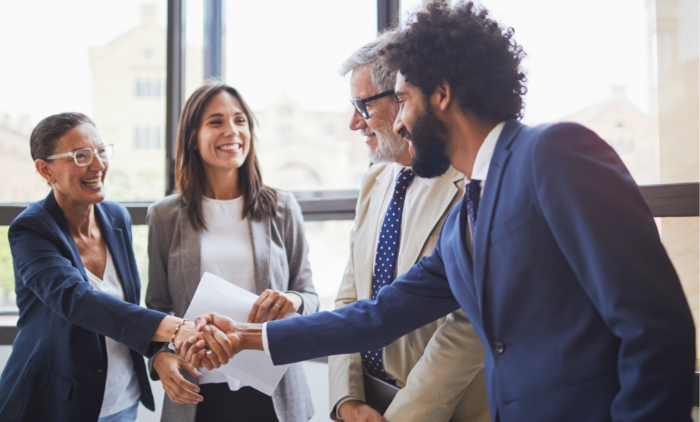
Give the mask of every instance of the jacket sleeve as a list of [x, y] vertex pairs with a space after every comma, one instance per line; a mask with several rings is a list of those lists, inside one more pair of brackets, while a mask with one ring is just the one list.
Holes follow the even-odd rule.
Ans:
[[288, 291], [297, 294], [302, 297], [303, 303], [299, 311], [300, 314], [305, 315], [314, 313], [318, 311], [320, 303], [313, 284], [311, 268], [308, 259], [308, 255], [309, 249], [306, 240], [302, 213], [298, 203], [292, 194], [284, 194], [286, 198], [285, 202], [286, 210], [284, 221], [284, 239], [289, 268], [289, 278]]
[[[467, 420], [471, 422], [484, 422], [491, 421], [488, 405], [484, 373], [484, 349], [465, 313], [461, 309], [447, 316], [446, 322], [437, 329], [427, 346], [422, 356], [411, 371], [406, 382], [406, 386], [399, 391], [384, 415], [388, 421], [430, 421]], [[464, 409], [456, 418], [452, 418], [459, 403], [460, 409]]]
[[451, 291], [440, 254], [440, 239], [438, 245], [430, 256], [424, 258], [390, 285], [382, 288], [375, 300], [361, 300], [331, 312], [323, 312], [311, 315], [266, 323], [269, 349], [273, 361], [276, 365], [297, 362], [324, 356], [359, 352], [385, 346], [402, 336], [459, 308], [458, 304]]
[[[156, 208], [150, 205], [146, 219], [148, 228], [149, 281], [146, 296], [146, 306], [150, 309], [154, 309], [167, 314], [172, 314], [173, 310], [172, 301], [168, 287], [167, 276], [169, 245], [165, 237], [161, 221]], [[148, 367], [150, 376], [152, 380], [157, 381], [160, 379], [153, 366], [156, 356], [162, 352], [169, 352], [168, 344], [164, 343], [160, 350], [148, 360]]]
[[56, 235], [43, 220], [35, 216], [28, 216], [15, 221], [10, 228], [8, 236], [14, 263], [20, 281], [28, 288], [48, 307], [54, 312], [71, 323], [91, 331], [109, 337], [143, 355], [148, 356], [154, 352], [151, 339], [165, 315], [161, 312], [146, 309], [94, 290], [81, 273], [60, 251]]
[[[329, 381], [330, 419], [337, 421], [337, 407], [342, 399], [350, 396], [365, 401], [363, 370], [361, 357], [360, 353], [330, 356], [328, 365]], [[355, 276], [354, 249], [358, 218], [356, 218], [350, 237], [350, 251], [348, 261], [335, 303], [335, 308], [337, 309], [357, 301], [357, 290]], [[359, 212], [356, 208], [356, 217]]]
[[589, 298], [611, 331], [619, 338], [618, 373], [620, 389], [611, 407], [612, 421], [639, 419], [643, 414], [645, 420], [687, 420], [692, 403], [695, 350], [695, 332], [689, 307], [677, 275], [660, 240], [652, 215], [637, 186], [612, 148], [591, 131], [575, 124], [558, 124], [546, 129], [535, 143], [531, 154], [534, 184], [542, 212], [561, 250]]

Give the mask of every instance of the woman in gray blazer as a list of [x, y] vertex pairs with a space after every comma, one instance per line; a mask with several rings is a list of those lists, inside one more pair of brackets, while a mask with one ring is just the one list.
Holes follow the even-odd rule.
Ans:
[[[179, 193], [165, 198], [150, 206], [147, 219], [149, 230], [149, 282], [145, 304], [150, 308], [180, 316], [186, 312], [203, 272], [209, 272], [261, 296], [248, 319], [252, 322], [282, 318], [289, 310], [307, 314], [318, 311], [319, 303], [312, 281], [302, 217], [299, 205], [291, 194], [275, 191], [263, 185], [255, 152], [254, 116], [237, 90], [221, 83], [209, 83], [195, 91], [185, 104], [179, 124], [176, 151], [176, 177]], [[166, 393], [161, 421], [171, 422], [222, 421], [309, 421], [314, 412], [309, 389], [302, 367], [298, 364], [290, 366], [271, 397], [219, 372], [200, 371], [165, 348], [148, 362], [152, 379], [161, 380]], [[204, 368], [212, 369], [211, 364], [205, 360]]]

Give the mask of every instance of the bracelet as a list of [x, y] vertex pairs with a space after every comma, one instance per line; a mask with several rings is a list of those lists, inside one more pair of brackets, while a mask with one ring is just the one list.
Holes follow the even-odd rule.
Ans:
[[175, 345], [174, 341], [181, 327], [184, 323], [188, 321], [187, 319], [183, 319], [177, 327], [174, 332], [171, 339], [171, 343], [174, 347]]

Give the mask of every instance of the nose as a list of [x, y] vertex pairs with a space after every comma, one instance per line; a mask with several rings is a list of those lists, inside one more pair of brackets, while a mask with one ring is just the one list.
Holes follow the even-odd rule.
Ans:
[[88, 166], [90, 170], [95, 171], [102, 171], [102, 170], [106, 169], [107, 165], [104, 163], [108, 163], [107, 159], [103, 162], [97, 154], [94, 154], [91, 162]]
[[234, 119], [229, 119], [228, 122], [224, 136], [236, 137], [239, 133], [239, 127], [235, 124]]
[[359, 113], [355, 108], [352, 114], [350, 122], [349, 127], [352, 131], [356, 131], [364, 128], [368, 126], [365, 119], [361, 117]]

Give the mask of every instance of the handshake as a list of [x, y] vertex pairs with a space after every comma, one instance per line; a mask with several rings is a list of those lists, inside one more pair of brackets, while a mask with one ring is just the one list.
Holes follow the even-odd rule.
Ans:
[[194, 333], [182, 341], [176, 341], [174, 345], [176, 354], [196, 368], [204, 367], [208, 370], [212, 370], [228, 363], [231, 358], [241, 351], [246, 349], [263, 350], [262, 339], [262, 324], [238, 323], [227, 317], [216, 313], [211, 313], [197, 317], [195, 321]]

